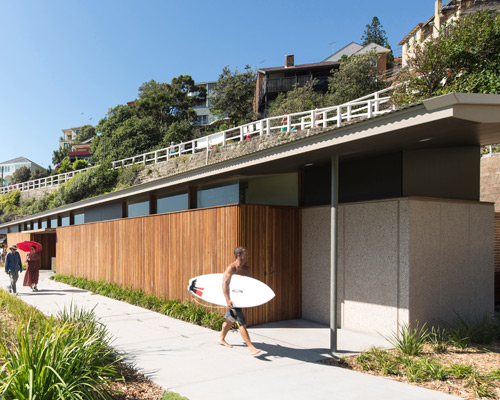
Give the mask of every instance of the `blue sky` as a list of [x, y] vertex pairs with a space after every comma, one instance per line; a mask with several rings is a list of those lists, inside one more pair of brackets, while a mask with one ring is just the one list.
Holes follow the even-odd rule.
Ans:
[[45, 167], [51, 164], [52, 152], [57, 148], [62, 129], [88, 124], [96, 125], [110, 108], [134, 99], [141, 84], [152, 79], [161, 82], [170, 82], [172, 78], [181, 74], [190, 74], [196, 82], [216, 80], [224, 66], [243, 69], [246, 63], [255, 68], [283, 66], [285, 54], [295, 54], [295, 64], [319, 62], [352, 41], [360, 41], [366, 25], [376, 16], [380, 19], [396, 56], [402, 53], [397, 43], [418, 23], [426, 21], [434, 13], [434, 0], [413, 1], [379, 0], [342, 1], [338, 0], [239, 1], [101, 0], [0, 0], [0, 162], [23, 156]]

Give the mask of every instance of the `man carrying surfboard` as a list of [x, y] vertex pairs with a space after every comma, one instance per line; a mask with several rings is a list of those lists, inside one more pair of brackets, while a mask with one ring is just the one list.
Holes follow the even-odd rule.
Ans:
[[262, 355], [263, 351], [255, 347], [251, 341], [246, 326], [246, 319], [241, 308], [236, 308], [230, 297], [229, 284], [233, 275], [241, 275], [254, 278], [251, 270], [247, 263], [248, 261], [248, 252], [246, 248], [239, 246], [234, 251], [235, 261], [227, 267], [223, 275], [222, 289], [229, 309], [225, 315], [226, 320], [223, 324], [219, 340], [218, 343], [231, 349], [233, 346], [226, 342], [225, 338], [231, 327], [234, 322], [238, 324], [238, 329], [243, 339], [249, 348], [252, 355], [255, 356]]

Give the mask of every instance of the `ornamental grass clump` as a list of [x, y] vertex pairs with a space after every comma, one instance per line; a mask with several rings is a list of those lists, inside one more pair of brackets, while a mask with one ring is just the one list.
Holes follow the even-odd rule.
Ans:
[[417, 356], [421, 354], [429, 336], [427, 329], [425, 328], [425, 324], [421, 327], [412, 327], [407, 324], [402, 324], [399, 335], [395, 333], [390, 337], [386, 338], [392, 346], [393, 346], [402, 354], [413, 356]]
[[116, 355], [110, 346], [107, 334], [96, 324], [89, 328], [85, 326], [87, 322], [92, 321], [88, 314], [81, 314], [85, 317], [81, 320], [76, 316], [67, 318], [65, 322], [59, 323], [52, 318], [47, 321], [43, 330], [30, 334], [30, 322], [18, 325], [17, 346], [9, 347], [0, 342], [0, 354], [6, 361], [0, 371], [1, 398], [6, 400], [15, 399], [45, 400], [60, 399], [112, 399], [111, 394], [110, 383], [119, 379], [120, 375], [115, 368]]

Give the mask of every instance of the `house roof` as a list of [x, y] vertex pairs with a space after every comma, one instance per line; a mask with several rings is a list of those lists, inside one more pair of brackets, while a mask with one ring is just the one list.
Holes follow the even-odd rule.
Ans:
[[355, 42], [352, 42], [347, 45], [333, 54], [326, 58], [323, 62], [334, 61], [338, 61], [345, 55], [349, 57], [356, 55], [366, 54], [372, 50], [374, 50], [378, 53], [387, 53], [391, 51], [390, 49], [384, 47], [372, 42], [366, 45], [362, 45]]
[[308, 131], [303, 136], [283, 142], [273, 147], [250, 152], [246, 154], [237, 153], [233, 158], [226, 158], [222, 161], [168, 175], [159, 179], [73, 203], [14, 221], [0, 224], [1, 228], [32, 220], [70, 212], [90, 207], [124, 200], [132, 196], [170, 189], [174, 190], [187, 185], [196, 185], [211, 181], [241, 175], [252, 175], [290, 172], [300, 170], [306, 164], [312, 163], [319, 165], [331, 162], [332, 154], [337, 154], [340, 160], [349, 160], [409, 150], [440, 148], [455, 146], [479, 146], [500, 142], [500, 95], [452, 93], [423, 101], [411, 106], [368, 119], [352, 121], [349, 125]]
[[85, 145], [89, 145], [94, 139], [97, 136], [94, 136], [90, 138], [85, 140], [78, 143], [74, 143], [73, 146]]
[[24, 157], [18, 157], [7, 161], [1, 162], [0, 165], [11, 164], [15, 164], [26, 163], [37, 164]]
[[324, 62], [329, 61], [338, 61], [344, 54], [348, 57], [352, 56], [354, 53], [362, 49], [364, 47], [363, 46], [355, 42], [351, 42], [345, 46], [325, 59]]
[[265, 74], [268, 72], [272, 72], [284, 70], [288, 71], [309, 69], [320, 68], [324, 68], [330, 66], [336, 66], [340, 64], [341, 63], [335, 62], [318, 62], [320, 63], [301, 64], [288, 67], [275, 67], [259, 69], [258, 73], [259, 72], [261, 72]]

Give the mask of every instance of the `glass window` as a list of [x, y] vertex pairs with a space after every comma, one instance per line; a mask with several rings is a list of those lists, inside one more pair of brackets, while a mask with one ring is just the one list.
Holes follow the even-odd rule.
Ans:
[[228, 204], [234, 204], [239, 202], [239, 182], [234, 184], [209, 188], [199, 188], [197, 191], [197, 208], [201, 208], [214, 206]]
[[187, 192], [182, 194], [172, 195], [157, 198], [156, 204], [157, 212], [158, 213], [174, 212], [175, 211], [187, 210], [189, 206], [188, 203], [188, 196]]
[[74, 217], [74, 225], [76, 225], [83, 224], [85, 221], [85, 214], [83, 213], [79, 213], [81, 214], [75, 214]]
[[41, 227], [42, 229], [46, 229], [48, 224], [47, 221], [48, 220], [43, 220], [41, 223]]
[[33, 223], [33, 228], [34, 230], [39, 229], [39, 225], [38, 221], [34, 222]]
[[65, 216], [61, 218], [61, 226], [69, 226], [70, 224], [70, 218], [69, 216]]
[[50, 227], [52, 228], [56, 228], [58, 225], [58, 219], [56, 218], [54, 218], [50, 220]]
[[127, 216], [130, 217], [134, 217], [146, 215], [149, 215], [149, 200], [140, 200], [138, 201], [131, 201], [127, 203]]
[[10, 229], [10, 233], [14, 233], [19, 232], [19, 226], [17, 225], [13, 225], [15, 226], [12, 226], [8, 229]]

